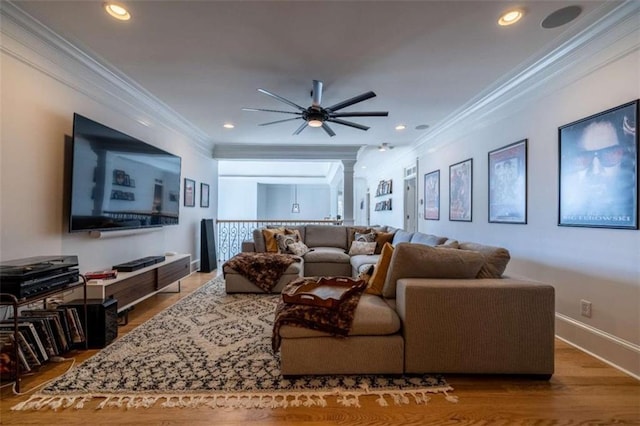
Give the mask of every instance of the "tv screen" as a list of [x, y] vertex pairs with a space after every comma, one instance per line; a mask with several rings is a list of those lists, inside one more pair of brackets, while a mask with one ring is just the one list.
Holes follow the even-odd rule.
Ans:
[[178, 224], [180, 191], [181, 158], [82, 116], [74, 113], [69, 232], [100, 230], [117, 230], [154, 227], [165, 225]]

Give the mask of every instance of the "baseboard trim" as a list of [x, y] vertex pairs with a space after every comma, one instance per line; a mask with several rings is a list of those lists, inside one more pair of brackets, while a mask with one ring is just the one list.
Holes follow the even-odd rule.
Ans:
[[640, 345], [628, 341], [562, 314], [556, 312], [556, 337], [562, 341], [598, 359], [628, 375], [640, 381]]

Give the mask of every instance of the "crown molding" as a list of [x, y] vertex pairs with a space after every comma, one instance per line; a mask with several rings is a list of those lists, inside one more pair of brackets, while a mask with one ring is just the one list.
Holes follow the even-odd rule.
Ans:
[[[447, 139], [459, 137], [471, 131], [478, 126], [495, 122], [512, 113], [514, 109], [547, 95], [595, 71], [640, 48], [639, 26], [640, 1], [628, 0], [619, 4], [613, 3], [606, 3], [583, 18], [591, 22], [585, 30], [568, 36], [568, 40], [532, 63], [522, 65], [450, 115], [415, 141], [412, 147], [414, 157], [420, 152], [431, 152], [448, 143]], [[606, 49], [613, 49], [604, 55], [598, 55]], [[445, 132], [451, 136], [446, 139], [441, 137]], [[502, 115], [495, 113], [499, 110], [503, 111]], [[570, 28], [565, 35], [571, 32]]]
[[2, 1], [0, 5], [0, 18], [2, 22], [0, 29], [0, 50], [27, 65], [101, 104], [127, 117], [131, 117], [138, 121], [157, 125], [186, 136], [193, 141], [193, 148], [210, 157], [213, 144], [210, 137], [138, 84], [97, 56], [86, 53], [25, 12], [11, 1]]
[[297, 146], [285, 145], [227, 144], [216, 144], [213, 150], [213, 158], [220, 160], [279, 160], [283, 161], [290, 160], [323, 160], [327, 161], [348, 160], [356, 161], [358, 152], [362, 146], [358, 145], [309, 145]]

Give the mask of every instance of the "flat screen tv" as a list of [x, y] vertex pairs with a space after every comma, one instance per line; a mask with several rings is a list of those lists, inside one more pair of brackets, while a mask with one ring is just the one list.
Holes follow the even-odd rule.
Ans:
[[76, 113], [73, 124], [73, 136], [69, 232], [117, 230], [133, 229], [178, 224], [180, 192], [181, 158]]

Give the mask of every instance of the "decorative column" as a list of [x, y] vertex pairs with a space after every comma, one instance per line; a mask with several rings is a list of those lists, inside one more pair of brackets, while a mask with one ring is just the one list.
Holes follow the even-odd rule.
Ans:
[[344, 225], [351, 226], [354, 224], [354, 166], [357, 160], [342, 160], [343, 168], [343, 202], [344, 218], [343, 216]]

